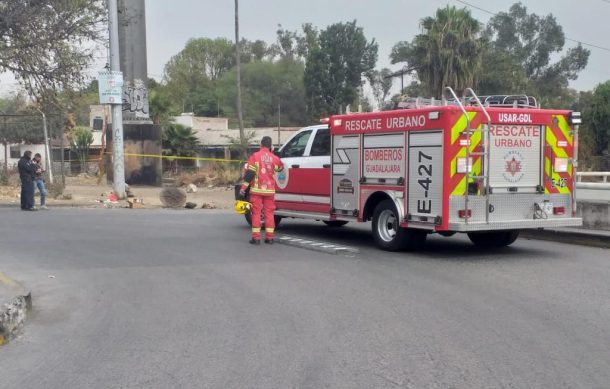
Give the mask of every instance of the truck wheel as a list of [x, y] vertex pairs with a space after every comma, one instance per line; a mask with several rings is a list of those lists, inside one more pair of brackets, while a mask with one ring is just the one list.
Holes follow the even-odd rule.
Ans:
[[[252, 219], [251, 214], [252, 213], [248, 212], [244, 215], [245, 217], [246, 221], [251, 227], [252, 223]], [[276, 229], [278, 227], [282, 219], [282, 217], [280, 216], [274, 215], [275, 225]], [[261, 220], [261, 228], [263, 228], [265, 227], [264, 216], [265, 215], [262, 215]]]
[[508, 246], [515, 242], [518, 237], [520, 230], [511, 230], [509, 231], [479, 232], [473, 233], [468, 233], [468, 236], [472, 243], [479, 247], [488, 248], [499, 247], [503, 247]]
[[326, 221], [326, 220], [322, 222], [330, 227], [340, 227], [345, 225], [349, 222], [346, 221], [342, 221], [338, 220]]
[[422, 246], [426, 238], [426, 232], [419, 230], [401, 228], [397, 210], [392, 200], [387, 199], [379, 203], [376, 207], [373, 214], [372, 230], [374, 239], [378, 247], [385, 251], [414, 250]]

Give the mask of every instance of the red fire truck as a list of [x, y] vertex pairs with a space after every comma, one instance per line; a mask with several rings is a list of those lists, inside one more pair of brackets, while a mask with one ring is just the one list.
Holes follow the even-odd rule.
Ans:
[[380, 112], [336, 115], [330, 117], [328, 124], [304, 128], [295, 134], [278, 152], [287, 168], [277, 176], [276, 219], [291, 217], [319, 220], [331, 226], [340, 226], [350, 222], [372, 222], [372, 230], [376, 244], [383, 250], [415, 249], [423, 245], [428, 234], [433, 233], [449, 236], [455, 233], [467, 233], [471, 241], [477, 246], [498, 247], [509, 245], [517, 239], [520, 230], [581, 225], [582, 219], [574, 217], [574, 181], [577, 157], [579, 113], [564, 110], [540, 109], [532, 96], [489, 96], [480, 98], [469, 88], [460, 100], [451, 88], [446, 88], [449, 99], [409, 99], [404, 109]]

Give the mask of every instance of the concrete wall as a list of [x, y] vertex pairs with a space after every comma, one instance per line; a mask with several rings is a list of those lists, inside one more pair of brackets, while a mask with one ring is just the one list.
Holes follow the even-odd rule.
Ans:
[[[25, 151], [28, 150], [32, 151], [32, 155], [39, 153], [43, 156], [43, 164], [45, 157], [45, 148], [43, 144], [22, 144], [20, 145], [16, 145], [19, 149], [19, 155], [22, 156]], [[17, 161], [18, 163], [19, 158], [10, 158], [10, 149], [7, 154], [8, 156], [8, 162], [9, 168], [14, 165], [16, 168]], [[0, 143], [0, 164], [3, 166], [5, 162], [5, 153], [4, 146]]]
[[602, 202], [604, 201], [577, 201], [577, 216], [583, 218], [583, 228], [602, 230], [610, 230], [610, 201]]

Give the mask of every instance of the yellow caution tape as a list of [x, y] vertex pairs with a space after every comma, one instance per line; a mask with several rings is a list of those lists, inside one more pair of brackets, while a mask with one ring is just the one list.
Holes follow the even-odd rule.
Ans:
[[[174, 156], [170, 156], [154, 154], [125, 153], [123, 154], [126, 156], [140, 157], [147, 158], [155, 158], [175, 160], [189, 160], [204, 161], [221, 162], [238, 163], [242, 163], [246, 161], [242, 160], [237, 160], [217, 158], [201, 157], [196, 157]], [[104, 154], [112, 154], [111, 152], [107, 152]]]

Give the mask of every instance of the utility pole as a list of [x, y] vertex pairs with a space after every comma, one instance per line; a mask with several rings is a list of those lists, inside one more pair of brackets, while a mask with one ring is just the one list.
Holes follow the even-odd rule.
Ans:
[[237, 102], [236, 100], [237, 106], [239, 127], [240, 141], [241, 145], [245, 148], [241, 157], [242, 158], [247, 158], [247, 152], [248, 146], [246, 143], [244, 128], [242, 107], [241, 90], [241, 65], [240, 52], [239, 23], [238, 0], [235, 0], [235, 28], [236, 64]]
[[43, 130], [45, 142], [45, 161], [46, 169], [48, 173], [49, 179], [50, 184], [53, 184], [53, 180], [52, 165], [51, 156], [49, 146], [49, 138], [48, 133], [46, 116], [44, 112], [40, 109], [36, 108], [42, 115], [43, 123]]
[[281, 99], [278, 95], [278, 142], [277, 140], [278, 148], [281, 144]]
[[[125, 198], [125, 180], [123, 130], [122, 104], [112, 104], [112, 146], [113, 168], [113, 188], [116, 195], [121, 199]], [[120, 72], [119, 40], [118, 25], [118, 11], [117, 0], [108, 0], [109, 25], [110, 71]]]

